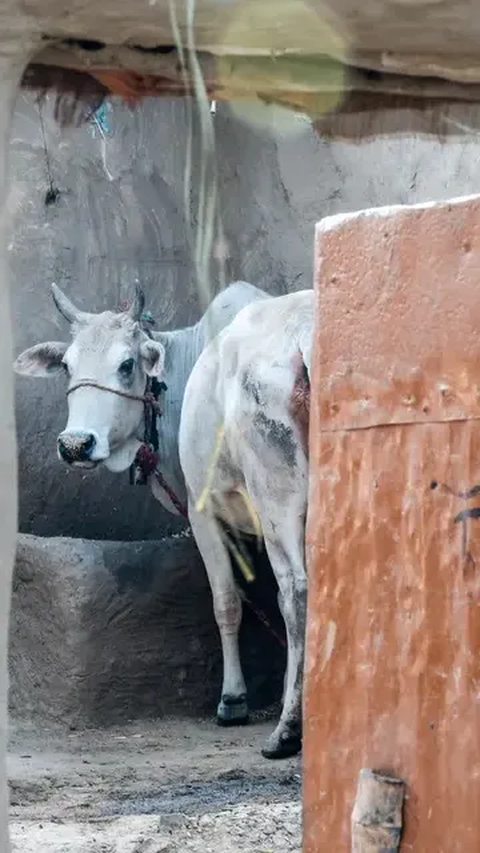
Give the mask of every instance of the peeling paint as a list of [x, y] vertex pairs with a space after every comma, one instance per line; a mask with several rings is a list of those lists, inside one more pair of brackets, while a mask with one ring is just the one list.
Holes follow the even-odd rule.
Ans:
[[336, 623], [330, 620], [327, 626], [324, 648], [322, 671], [326, 667], [330, 660], [334, 649], [337, 629]]

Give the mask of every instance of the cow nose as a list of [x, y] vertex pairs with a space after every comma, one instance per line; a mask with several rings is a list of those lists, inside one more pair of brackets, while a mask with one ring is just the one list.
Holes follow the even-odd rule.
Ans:
[[59, 436], [57, 440], [58, 450], [61, 457], [66, 463], [71, 464], [78, 462], [88, 461], [90, 458], [96, 443], [95, 435], [89, 433], [64, 433]]

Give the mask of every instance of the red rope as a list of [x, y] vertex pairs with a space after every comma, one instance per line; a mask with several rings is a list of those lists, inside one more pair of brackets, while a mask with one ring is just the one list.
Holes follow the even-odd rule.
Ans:
[[154, 474], [161, 487], [162, 487], [167, 494], [172, 503], [181, 515], [188, 521], [188, 510], [178, 498], [173, 490], [168, 484], [160, 471], [156, 467]]
[[242, 589], [237, 586], [238, 591], [241, 598], [249, 607], [259, 620], [267, 629], [282, 647], [286, 649], [286, 644], [284, 640], [274, 629], [263, 611], [251, 602]]

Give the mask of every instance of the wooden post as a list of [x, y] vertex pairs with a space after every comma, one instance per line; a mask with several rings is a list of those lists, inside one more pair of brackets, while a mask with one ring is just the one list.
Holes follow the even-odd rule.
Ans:
[[[479, 196], [445, 203], [377, 210], [327, 219], [317, 228], [317, 327], [313, 358], [310, 432], [311, 487], [307, 533], [309, 589], [304, 705], [304, 853], [346, 853], [352, 845], [352, 816], [357, 776], [362, 767], [374, 768], [405, 781], [406, 791], [401, 853], [476, 853], [480, 848], [480, 496], [480, 200]], [[354, 829], [358, 836], [359, 801], [354, 811]]]
[[0, 48], [0, 378], [0, 564], [0, 853], [6, 853], [9, 849], [8, 834], [8, 799], [5, 761], [7, 738], [7, 691], [8, 685], [7, 670], [8, 628], [11, 582], [17, 534], [17, 453], [14, 422], [12, 347], [9, 288], [9, 268], [7, 248], [15, 211], [9, 203], [7, 180], [7, 168], [10, 122], [18, 84], [23, 68], [23, 58], [28, 52], [28, 38], [25, 33], [22, 45], [12, 39], [4, 53]]
[[352, 853], [396, 853], [399, 849], [402, 827], [402, 811], [404, 792], [404, 784], [402, 780], [366, 769], [361, 769], [359, 776], [357, 794], [352, 816]]

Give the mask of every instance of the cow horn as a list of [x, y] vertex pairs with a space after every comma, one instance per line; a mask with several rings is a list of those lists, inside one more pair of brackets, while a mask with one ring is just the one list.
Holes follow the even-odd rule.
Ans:
[[70, 323], [79, 322], [84, 315], [83, 312], [79, 311], [55, 283], [52, 283], [52, 294], [55, 305], [64, 318]]
[[141, 318], [144, 309], [145, 303], [145, 296], [143, 291], [137, 283], [135, 286], [135, 293], [129, 312], [130, 315], [134, 321], [139, 322]]

